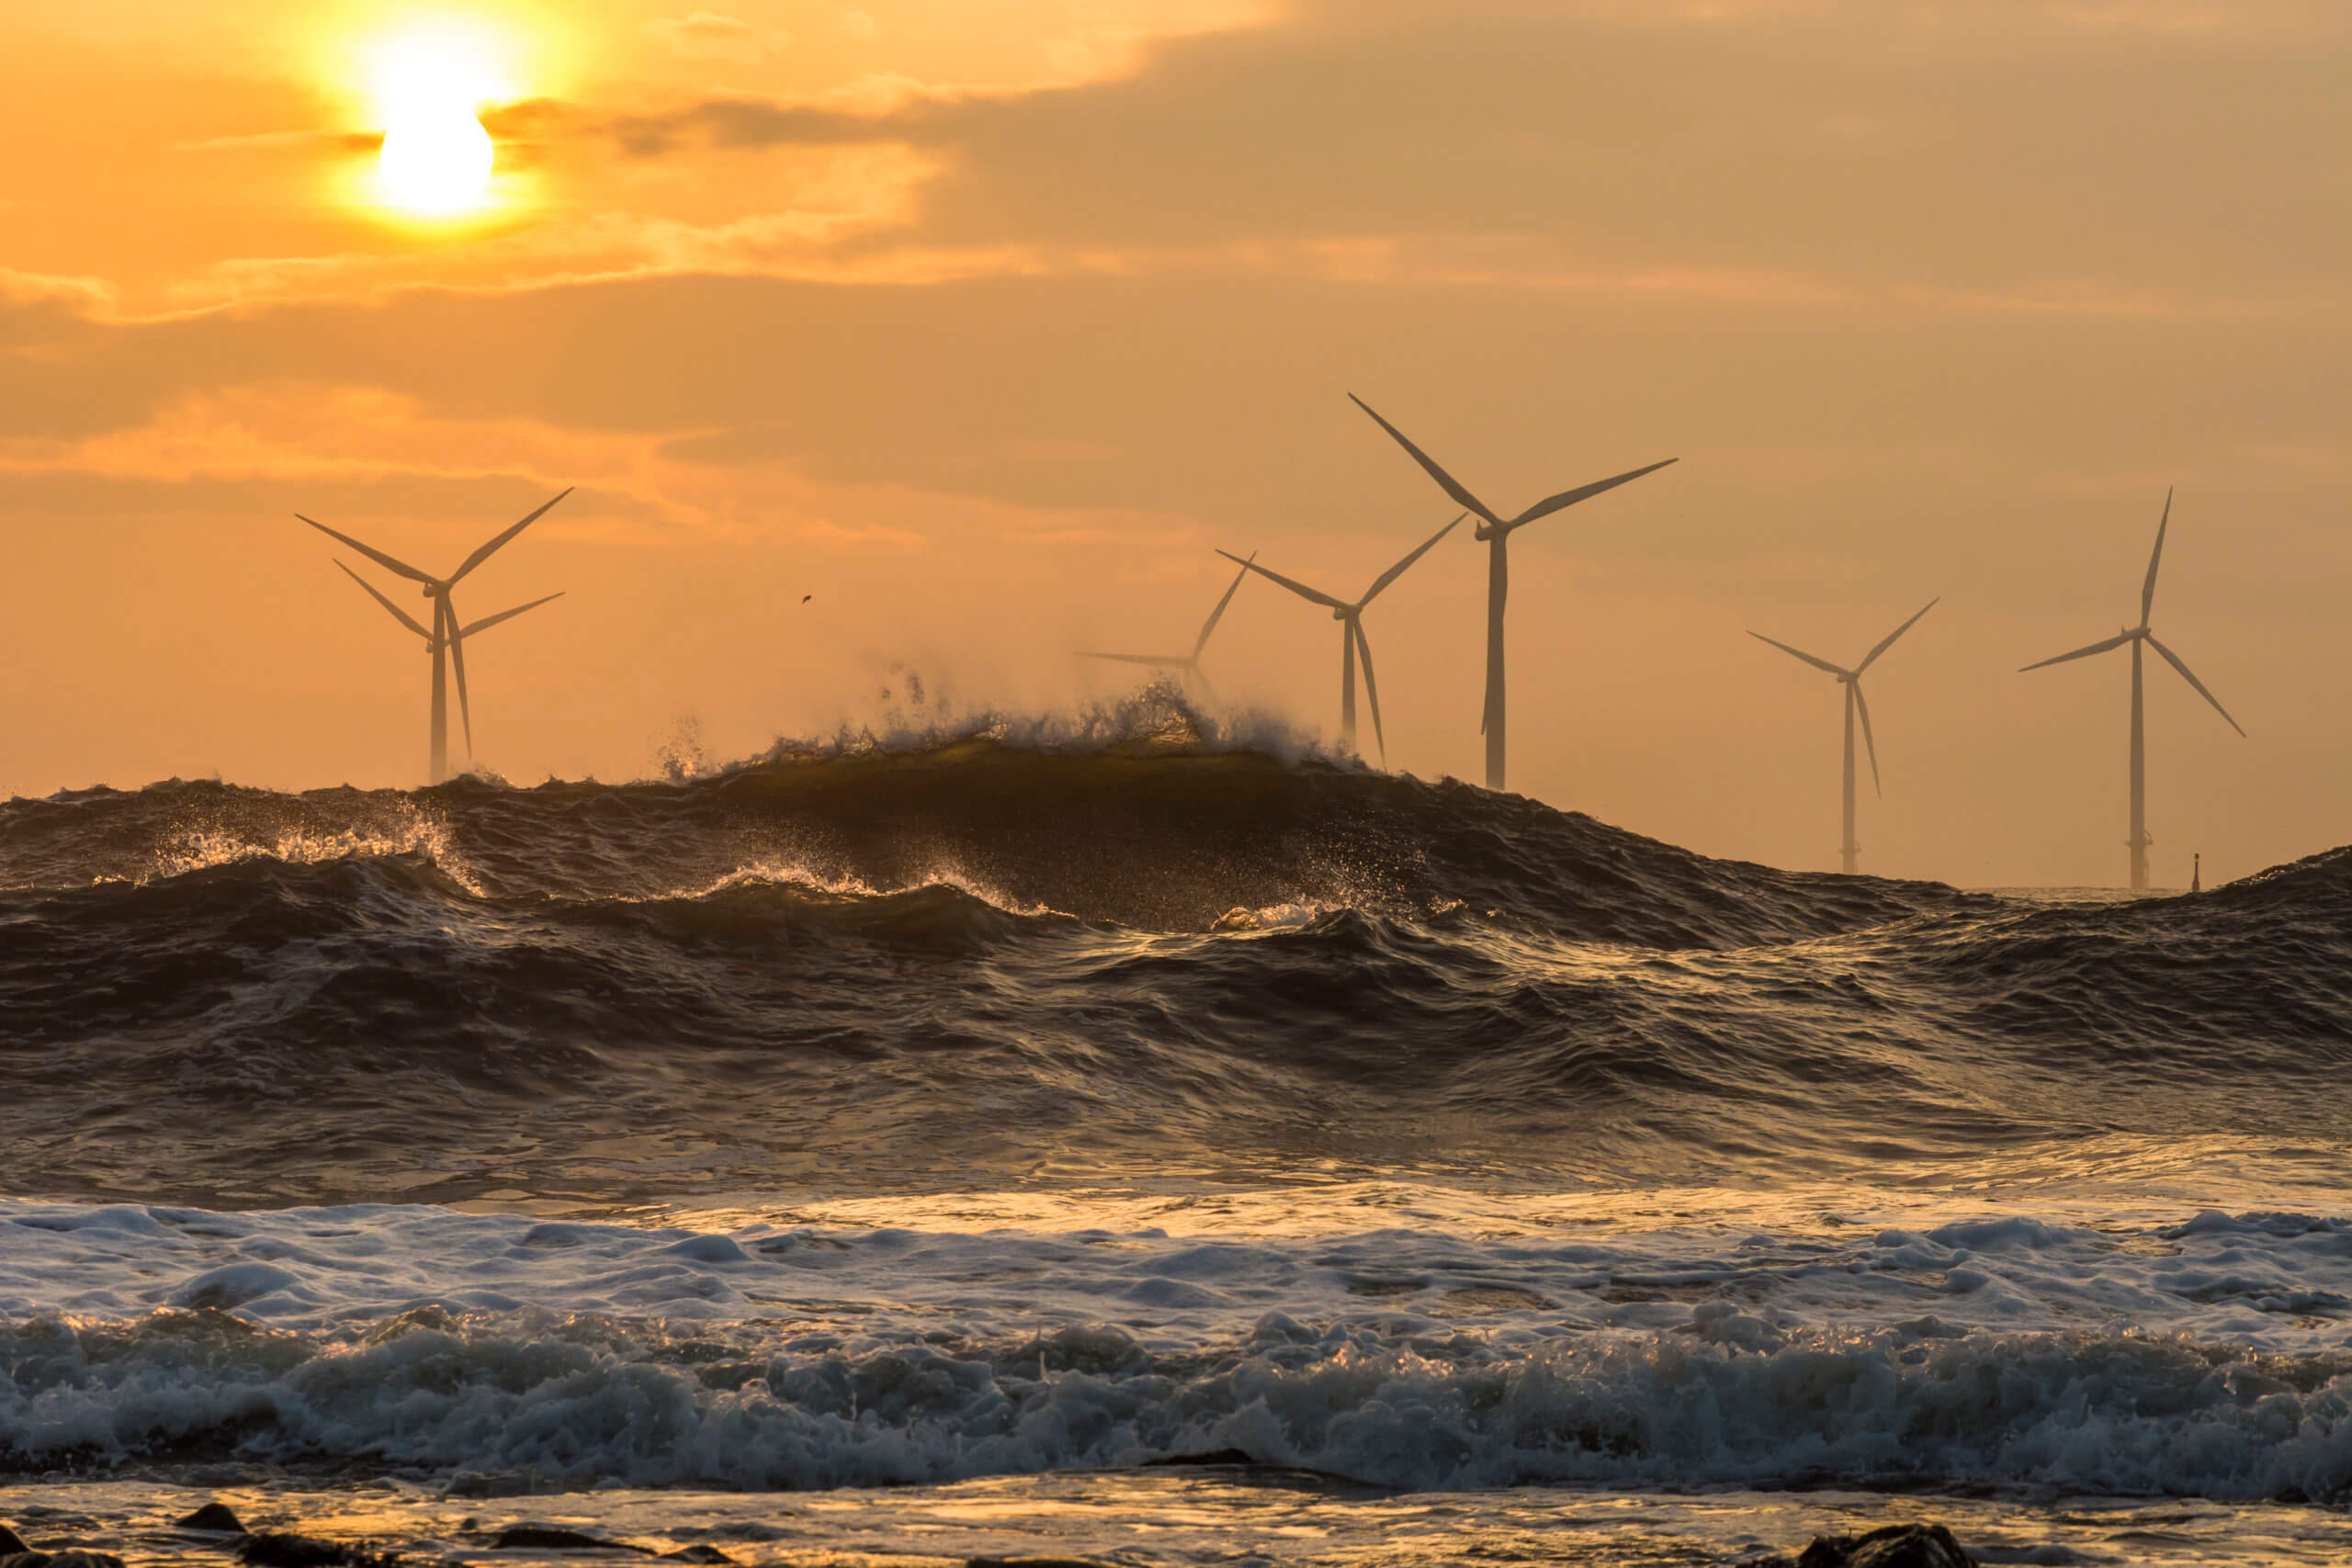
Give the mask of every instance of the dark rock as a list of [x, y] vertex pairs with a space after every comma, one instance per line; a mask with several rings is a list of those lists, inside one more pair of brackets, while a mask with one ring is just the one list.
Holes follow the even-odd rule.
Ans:
[[0, 1556], [18, 1555], [29, 1552], [32, 1549], [13, 1529], [5, 1524], [0, 1524]]
[[664, 1559], [699, 1564], [712, 1565], [731, 1564], [736, 1561], [719, 1549], [707, 1544], [696, 1543], [665, 1554]]
[[127, 1568], [121, 1558], [109, 1554], [76, 1548], [71, 1548], [52, 1552], [35, 1550], [27, 1550], [0, 1555], [0, 1568]]
[[1962, 1548], [1947, 1528], [1939, 1525], [1901, 1525], [1882, 1528], [1859, 1536], [1816, 1538], [1797, 1559], [1796, 1568], [1978, 1568], [1974, 1561]]
[[235, 1534], [247, 1534], [245, 1528], [233, 1511], [225, 1505], [216, 1501], [206, 1504], [176, 1522], [177, 1528]]
[[542, 1549], [631, 1552], [650, 1555], [647, 1549], [621, 1542], [608, 1540], [560, 1527], [524, 1525], [511, 1527], [500, 1531], [492, 1538], [492, 1544], [496, 1549]]
[[345, 1544], [291, 1533], [276, 1532], [247, 1536], [238, 1548], [241, 1561], [256, 1568], [350, 1568], [374, 1560], [367, 1555]]

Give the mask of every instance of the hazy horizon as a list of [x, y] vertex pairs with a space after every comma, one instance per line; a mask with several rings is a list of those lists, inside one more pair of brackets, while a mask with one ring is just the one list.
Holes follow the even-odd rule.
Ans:
[[[0, 795], [209, 774], [272, 788], [423, 783], [426, 661], [296, 511], [435, 570], [569, 484], [580, 490], [463, 585], [469, 620], [560, 590], [566, 598], [468, 644], [477, 761], [508, 778], [645, 776], [688, 727], [714, 759], [879, 719], [902, 666], [958, 711], [1070, 712], [1133, 687], [1074, 650], [1182, 651], [1231, 576], [1216, 547], [1351, 595], [1456, 510], [1347, 398], [1361, 395], [1498, 509], [1668, 457], [1678, 464], [1516, 535], [1510, 604], [1513, 789], [1703, 852], [1812, 870], [1838, 863], [1838, 690], [1747, 633], [1849, 662], [1929, 598], [1943, 600], [1870, 674], [1883, 798], [1861, 785], [1862, 870], [1974, 886], [2109, 886], [2123, 881], [2128, 654], [2017, 673], [2131, 624], [2165, 491], [2177, 490], [2154, 624], [2248, 731], [2242, 740], [2159, 660], [2148, 666], [2149, 809], [2156, 884], [2220, 881], [2352, 840], [2337, 585], [2347, 578], [2346, 153], [2335, 125], [2352, 17], [2320, 4], [1689, 5], [1176, 4], [475, 7], [500, 172], [481, 214], [421, 222], [372, 201], [371, 49], [450, 8], [255, 4], [232, 22], [127, 0], [85, 14], [10, 4], [0, 191], [0, 522], [9, 541]], [[1367, 611], [1392, 767], [1477, 780], [1487, 563], [1464, 526]], [[1204, 660], [1226, 700], [1334, 735], [1340, 662], [1330, 615], [1255, 580], [1236, 594]]]

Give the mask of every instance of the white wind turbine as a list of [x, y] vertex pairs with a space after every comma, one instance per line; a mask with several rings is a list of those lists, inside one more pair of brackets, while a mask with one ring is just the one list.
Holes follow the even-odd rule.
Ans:
[[1940, 599], [1933, 600], [1879, 642], [1858, 665], [1849, 670], [1751, 630], [1749, 635], [1834, 676], [1845, 689], [1844, 721], [1841, 870], [1849, 875], [1858, 873], [1860, 847], [1856, 826], [1856, 773], [1855, 729], [1858, 712], [1873, 776], [1874, 794], [1882, 792], [1869, 712], [1860, 686], [1860, 675]]
[[1360, 399], [1351, 399], [1402, 446], [1455, 502], [1480, 517], [1474, 537], [1490, 543], [1487, 656], [1482, 730], [1486, 738], [1487, 787], [1498, 792], [1505, 788], [1506, 735], [1506, 696], [1504, 618], [1509, 586], [1508, 536], [1517, 528], [1677, 462], [1668, 459], [1548, 497], [1506, 521], [1484, 504], [1413, 443]]
[[1215, 687], [1200, 666], [1204, 649], [1249, 570], [1250, 562], [1246, 561], [1203, 625], [1191, 652], [1186, 655], [1136, 654], [1082, 650], [1079, 657], [1180, 671], [1180, 679], [1196, 680], [1212, 701], [1219, 701]]
[[451, 596], [452, 587], [571, 492], [569, 488], [472, 552], [447, 578], [437, 578], [300, 513], [297, 518], [366, 556], [398, 575], [424, 584], [423, 596], [434, 602], [434, 620], [430, 629], [394, 605], [391, 601], [342, 564], [337, 563], [401, 623], [425, 639], [431, 662], [429, 782], [438, 784], [448, 778], [447, 727], [447, 670], [454, 665], [469, 755], [471, 751], [470, 720], [463, 650], [465, 638], [562, 595], [551, 595], [468, 625], [459, 623]]
[[1385, 744], [1371, 651], [1360, 617], [1370, 603], [1464, 519], [1459, 515], [1382, 574], [1356, 602], [1346, 603], [1261, 567], [1220, 549], [1217, 553], [1313, 602], [1329, 607], [1342, 627], [1341, 744], [1351, 751], [1356, 750], [1355, 663], [1359, 649], [1363, 655], [1364, 682], [1383, 767], [1385, 763]]
[[2143, 585], [2141, 622], [2114, 637], [2022, 668], [2029, 671], [2098, 654], [2129, 643], [2132, 648], [2132, 681], [2129, 748], [2130, 886], [2133, 891], [2144, 891], [2149, 886], [2147, 850], [2152, 840], [2146, 830], [2143, 692], [2142, 643], [2153, 648], [2244, 738], [2244, 729], [2181, 660], [2154, 636], [2149, 623], [2173, 492], [2169, 489]]

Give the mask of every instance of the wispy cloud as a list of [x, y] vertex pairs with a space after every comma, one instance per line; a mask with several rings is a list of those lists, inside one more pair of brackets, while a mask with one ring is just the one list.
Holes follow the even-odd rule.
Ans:
[[681, 59], [755, 65], [766, 59], [771, 51], [786, 41], [783, 34], [755, 27], [737, 17], [699, 10], [687, 16], [658, 17], [648, 24], [650, 33]]

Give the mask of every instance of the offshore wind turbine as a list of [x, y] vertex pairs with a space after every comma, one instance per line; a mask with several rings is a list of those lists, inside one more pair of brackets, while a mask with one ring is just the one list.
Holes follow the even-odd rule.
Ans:
[[1079, 657], [1180, 671], [1180, 679], [1196, 680], [1212, 701], [1221, 700], [1199, 663], [1205, 646], [1248, 572], [1250, 563], [1246, 561], [1203, 625], [1189, 655], [1138, 654], [1081, 650]]
[[1486, 737], [1487, 788], [1499, 792], [1505, 788], [1507, 720], [1504, 620], [1509, 584], [1508, 537], [1517, 528], [1677, 462], [1670, 458], [1550, 496], [1506, 520], [1486, 505], [1365, 402], [1351, 394], [1351, 399], [1402, 446], [1455, 502], [1480, 517], [1474, 537], [1490, 544], [1487, 675], [1482, 730]]
[[1844, 668], [1754, 631], [1749, 635], [1819, 670], [1833, 674], [1845, 690], [1844, 718], [1841, 870], [1848, 874], [1858, 874], [1860, 847], [1856, 828], [1856, 773], [1855, 729], [1858, 712], [1873, 777], [1874, 794], [1883, 794], [1868, 707], [1860, 687], [1860, 675], [1940, 599], [1937, 598], [1886, 636], [1853, 669]]
[[425, 638], [431, 661], [429, 782], [436, 784], [447, 780], [447, 672], [454, 665], [469, 756], [471, 752], [470, 716], [463, 653], [464, 638], [561, 595], [552, 595], [468, 625], [460, 624], [451, 596], [453, 586], [572, 491], [570, 487], [475, 550], [447, 578], [436, 577], [300, 513], [298, 519], [361, 553], [393, 573], [423, 584], [423, 596], [434, 602], [434, 621], [429, 630], [345, 566], [345, 570], [404, 625]]
[[2143, 644], [2152, 647], [2244, 738], [2245, 731], [2183, 660], [2154, 636], [2150, 624], [2153, 601], [2168, 521], [2172, 492], [2169, 488], [2143, 584], [2141, 622], [2109, 638], [2021, 668], [2021, 672], [2102, 653], [2129, 643], [2132, 650], [2129, 752], [2130, 887], [2142, 892], [2149, 886], [2147, 849], [2153, 840], [2146, 831]]
[[1351, 751], [1356, 750], [1355, 661], [1359, 649], [1363, 656], [1364, 682], [1382, 763], [1385, 767], [1385, 742], [1370, 646], [1360, 619], [1365, 607], [1464, 519], [1459, 515], [1378, 577], [1360, 598], [1349, 604], [1255, 564], [1254, 556], [1247, 561], [1220, 549], [1217, 553], [1313, 602], [1329, 607], [1342, 627], [1341, 744]]

